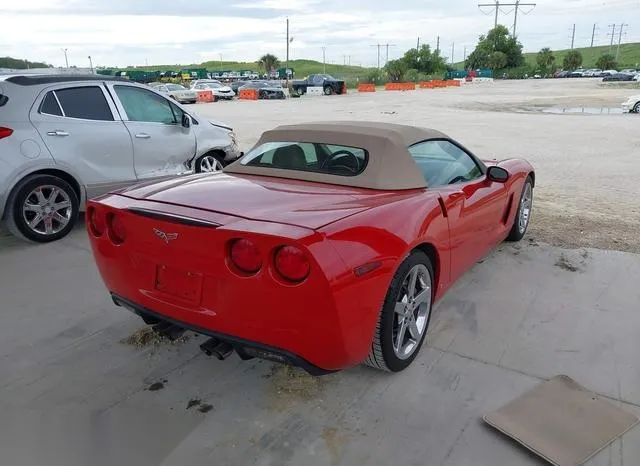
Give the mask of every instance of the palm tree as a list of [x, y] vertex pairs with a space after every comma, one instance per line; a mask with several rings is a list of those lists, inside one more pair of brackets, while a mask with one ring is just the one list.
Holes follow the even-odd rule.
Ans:
[[267, 74], [274, 70], [279, 66], [279, 60], [275, 55], [271, 54], [265, 54], [259, 59], [257, 63], [260, 67], [264, 69]]
[[538, 52], [536, 59], [538, 66], [546, 70], [555, 62], [555, 57], [549, 47], [545, 47]]

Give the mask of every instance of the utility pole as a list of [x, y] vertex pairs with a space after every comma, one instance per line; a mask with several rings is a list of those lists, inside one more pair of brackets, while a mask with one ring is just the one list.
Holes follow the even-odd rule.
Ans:
[[385, 43], [386, 49], [386, 60], [385, 64], [388, 63], [389, 59], [389, 47], [393, 47], [397, 46], [395, 44], [391, 44], [387, 43], [386, 45]]
[[377, 43], [379, 44], [371, 45], [369, 46], [373, 47], [377, 47], [377, 68], [380, 69], [380, 50], [381, 44]]
[[68, 57], [67, 53], [68, 49], [67, 48], [63, 48], [62, 51], [64, 52], [66, 67], [68, 70], [69, 66], [68, 61]]
[[613, 28], [612, 29], [612, 31], [607, 35], [611, 35], [610, 49], [610, 53], [612, 50], [615, 36], [616, 28], [617, 24], [612, 24], [607, 27]]
[[616, 61], [618, 61], [620, 51], [620, 47], [622, 38], [623, 32], [624, 27], [628, 27], [628, 24], [621, 23], [620, 25], [620, 29], [619, 36], [618, 45], [616, 55]]
[[591, 49], [594, 45], [595, 34], [596, 32], [597, 23], [594, 23], [592, 34], [591, 43], [591, 47], [590, 45]]
[[419, 50], [420, 46], [420, 37], [418, 37], [417, 40], [417, 45], [416, 49]]
[[440, 36], [437, 36], [437, 40], [436, 51], [439, 52], [440, 50]]
[[286, 21], [286, 52], [285, 73], [285, 79], [286, 87], [288, 90], [289, 84], [289, 77], [288, 73], [289, 63], [289, 43], [290, 45], [289, 36], [289, 19], [287, 16]]
[[574, 46], [575, 36], [576, 25], [574, 23], [573, 26], [571, 41], [571, 48], [573, 51]]
[[93, 73], [93, 68], [92, 59], [90, 55], [89, 54], [88, 58], [90, 66], [91, 73]]
[[452, 42], [452, 46], [451, 59], [451, 63], [453, 66], [454, 60], [455, 46], [455, 42]]
[[465, 47], [464, 45], [464, 50], [463, 67], [464, 67], [466, 63], [467, 49], [466, 45]]
[[323, 53], [323, 74], [326, 74], [326, 46], [324, 46], [322, 47]]

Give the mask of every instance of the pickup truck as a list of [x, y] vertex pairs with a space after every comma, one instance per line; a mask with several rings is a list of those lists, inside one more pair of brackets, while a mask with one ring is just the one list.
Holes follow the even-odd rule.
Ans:
[[343, 90], [345, 84], [343, 80], [338, 80], [327, 74], [311, 74], [304, 80], [294, 80], [291, 85], [294, 92], [301, 96], [306, 93], [308, 87], [322, 87], [325, 95], [342, 94]]

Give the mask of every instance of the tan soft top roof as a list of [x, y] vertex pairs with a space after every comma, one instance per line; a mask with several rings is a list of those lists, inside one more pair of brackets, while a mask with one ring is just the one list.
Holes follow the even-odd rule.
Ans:
[[264, 132], [254, 148], [269, 142], [303, 142], [342, 145], [365, 149], [369, 155], [368, 163], [363, 172], [355, 176], [345, 176], [314, 172], [243, 165], [240, 159], [224, 168], [223, 171], [229, 173], [262, 175], [382, 190], [398, 190], [424, 188], [426, 184], [424, 177], [408, 150], [409, 146], [418, 142], [431, 139], [449, 138], [444, 134], [435, 130], [406, 125], [376, 122], [334, 121], [286, 125]]

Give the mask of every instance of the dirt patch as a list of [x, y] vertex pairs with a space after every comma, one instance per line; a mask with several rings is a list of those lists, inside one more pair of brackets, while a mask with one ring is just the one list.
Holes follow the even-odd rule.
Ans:
[[558, 259], [555, 264], [555, 266], [567, 271], [572, 272], [576, 272], [580, 270], [580, 268], [572, 263], [567, 256], [563, 253]]
[[275, 391], [279, 394], [292, 395], [298, 398], [305, 399], [310, 399], [316, 396], [320, 391], [324, 383], [324, 377], [313, 377], [303, 370], [290, 365], [282, 364], [277, 364], [272, 367], [268, 376]]
[[553, 210], [542, 207], [535, 208], [527, 236], [534, 237], [538, 241], [569, 249], [592, 248], [607, 250], [615, 250], [625, 252], [640, 253], [640, 238], [637, 233], [640, 229], [640, 217], [634, 222], [630, 216], [628, 220], [617, 218], [608, 218], [598, 215], [561, 214]]
[[342, 451], [346, 442], [345, 433], [334, 427], [325, 427], [322, 433], [322, 437], [331, 458], [331, 464], [335, 465], [339, 464], [342, 455]]
[[173, 341], [156, 333], [151, 327], [143, 327], [120, 341], [121, 343], [139, 348], [143, 348], [151, 346], [170, 345], [179, 346], [189, 341], [190, 337], [187, 333]]

